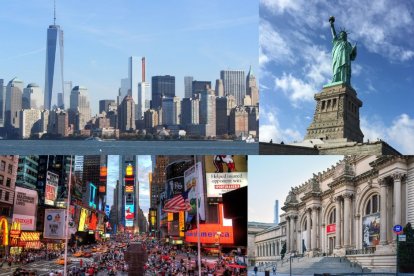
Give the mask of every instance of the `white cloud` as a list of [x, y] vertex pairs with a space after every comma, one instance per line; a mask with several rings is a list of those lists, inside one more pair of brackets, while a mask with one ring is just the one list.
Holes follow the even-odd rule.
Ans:
[[414, 118], [410, 118], [410, 116], [406, 114], [402, 114], [396, 118], [393, 122], [391, 127], [387, 130], [389, 138], [402, 148], [402, 154], [414, 154]]
[[293, 62], [293, 58], [294, 56], [288, 44], [284, 38], [276, 31], [268, 21], [264, 20], [260, 20], [259, 29], [259, 46], [260, 44], [259, 53], [259, 64], [262, 66], [270, 61], [281, 62]]
[[295, 106], [301, 101], [312, 101], [314, 95], [316, 91], [315, 87], [311, 84], [305, 82], [300, 79], [296, 78], [290, 74], [286, 74], [284, 73], [282, 77], [275, 79], [275, 87], [283, 91], [284, 94], [289, 97], [289, 98]]
[[295, 11], [299, 10], [301, 6], [301, 1], [295, 0], [297, 1], [285, 0], [261, 0], [260, 3], [265, 6], [268, 10], [274, 13], [282, 13], [286, 10], [290, 10]]
[[262, 108], [260, 111], [260, 119], [261, 123], [259, 129], [260, 137], [260, 141], [265, 142], [269, 142], [271, 139], [275, 143], [279, 143], [282, 141], [286, 142], [297, 141], [302, 139], [302, 135], [296, 130], [289, 128], [285, 129], [281, 129], [277, 117], [277, 113], [275, 110], [271, 110], [267, 111], [266, 109]]
[[377, 117], [369, 119], [365, 117], [361, 117], [361, 129], [364, 134], [364, 141], [368, 140], [375, 141], [379, 139], [383, 140], [389, 144], [394, 147], [403, 154], [414, 154], [414, 118], [412, 118], [407, 114], [403, 113], [394, 119], [390, 126], [385, 125], [381, 120], [381, 119]]

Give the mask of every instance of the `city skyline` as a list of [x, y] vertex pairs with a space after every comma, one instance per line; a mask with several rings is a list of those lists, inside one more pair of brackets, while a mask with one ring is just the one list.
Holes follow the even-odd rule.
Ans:
[[262, 141], [284, 142], [285, 144], [303, 140], [314, 115], [316, 103], [313, 95], [320, 92], [323, 86], [332, 80], [332, 38], [328, 18], [335, 15], [335, 26], [338, 32], [344, 28], [349, 33], [348, 38], [352, 45], [357, 45], [357, 56], [352, 65], [352, 73], [351, 84], [363, 104], [360, 110], [360, 122], [365, 142], [381, 139], [389, 144], [403, 154], [408, 154], [414, 152], [414, 113], [410, 103], [414, 100], [411, 90], [414, 83], [414, 51], [413, 28], [414, 18], [413, 14], [414, 8], [413, 4], [407, 1], [393, 1], [365, 2], [351, 1], [336, 3], [324, 1], [311, 2], [301, 1], [292, 2], [261, 0], [259, 8], [260, 18], [259, 56], [261, 101], [260, 134]]
[[[196, 4], [191, 1], [183, 1], [173, 4], [165, 3], [161, 6], [155, 3], [134, 3], [130, 1], [117, 6], [99, 5], [94, 2], [68, 4], [57, 0], [56, 7], [56, 24], [64, 30], [65, 54], [64, 81], [72, 81], [73, 86], [85, 86], [90, 92], [90, 101], [93, 115], [98, 112], [98, 102], [102, 99], [116, 99], [123, 78], [128, 77], [128, 57], [134, 56], [146, 58], [146, 73], [147, 79], [157, 75], [174, 75], [176, 79], [176, 95], [182, 98], [184, 94], [184, 76], [193, 76], [195, 80], [207, 79], [213, 82], [219, 78], [220, 71], [228, 68], [247, 71], [250, 65], [257, 69], [258, 58], [257, 53], [257, 39], [258, 35], [257, 24], [258, 14], [252, 14], [251, 10], [257, 10], [257, 3], [250, 1], [243, 1], [242, 7], [235, 10], [230, 8], [236, 2], [216, 3], [201, 3]], [[53, 2], [33, 1], [25, 4], [23, 8], [17, 2], [8, 1], [2, 4], [11, 14], [18, 9], [21, 16], [30, 11], [31, 19], [27, 20], [24, 16], [14, 17], [5, 14], [0, 17], [1, 26], [0, 31], [17, 45], [5, 45], [0, 55], [0, 60], [4, 65], [0, 71], [0, 76], [7, 82], [16, 76], [26, 84], [31, 83], [44, 84], [45, 44], [47, 27], [53, 23]], [[178, 16], [170, 12], [186, 9], [194, 11], [214, 10], [214, 13], [183, 13]], [[166, 12], [171, 19], [168, 25], [152, 19], [158, 16], [166, 16]], [[145, 10], [148, 16], [137, 17], [132, 15], [135, 10]], [[32, 43], [22, 43], [22, 38], [29, 39]], [[111, 17], [110, 26], [105, 19]], [[191, 43], [187, 42], [190, 33]]]

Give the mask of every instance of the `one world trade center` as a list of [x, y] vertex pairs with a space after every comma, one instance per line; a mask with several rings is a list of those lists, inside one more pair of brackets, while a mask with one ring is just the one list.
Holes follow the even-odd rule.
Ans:
[[46, 59], [45, 82], [44, 105], [45, 109], [51, 110], [57, 108], [64, 108], [64, 88], [63, 67], [64, 57], [63, 53], [64, 49], [63, 38], [63, 30], [61, 30], [59, 25], [56, 25], [56, 15], [54, 18], [54, 24], [49, 26], [47, 33]]

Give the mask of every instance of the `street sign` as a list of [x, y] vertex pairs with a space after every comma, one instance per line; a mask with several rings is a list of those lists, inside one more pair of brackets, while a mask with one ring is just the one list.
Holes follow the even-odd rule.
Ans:
[[402, 242], [406, 242], [406, 235], [399, 235], [398, 238], [399, 241]]
[[402, 233], [403, 229], [401, 225], [395, 225], [393, 228], [394, 233], [398, 235]]

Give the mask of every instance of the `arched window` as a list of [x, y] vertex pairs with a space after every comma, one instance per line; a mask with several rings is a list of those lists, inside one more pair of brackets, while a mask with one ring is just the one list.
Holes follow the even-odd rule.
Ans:
[[368, 200], [366, 204], [365, 211], [365, 215], [367, 215], [379, 212], [380, 200], [380, 196], [377, 194], [373, 194]]
[[331, 224], [335, 224], [336, 222], [336, 210], [334, 207], [330, 213], [328, 219], [328, 223]]

